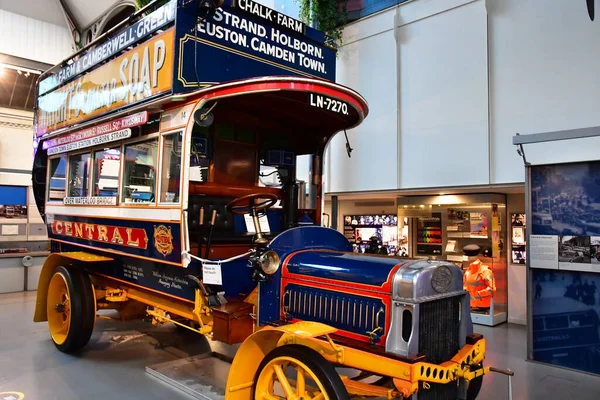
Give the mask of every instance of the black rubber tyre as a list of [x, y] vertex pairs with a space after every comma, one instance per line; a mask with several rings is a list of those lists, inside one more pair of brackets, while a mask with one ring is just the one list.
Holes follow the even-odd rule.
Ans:
[[[470, 381], [467, 390], [467, 400], [475, 400], [477, 397], [481, 389], [483, 382], [483, 377], [485, 376], [480, 376]], [[481, 363], [480, 368], [476, 369], [480, 369], [484, 367]]]
[[96, 317], [96, 304], [94, 290], [89, 276], [87, 272], [77, 269], [73, 269], [72, 271], [80, 286], [82, 297], [82, 303], [83, 307], [82, 312], [82, 319], [81, 332], [78, 344], [79, 348], [83, 348], [88, 344], [94, 329]]
[[[60, 266], [56, 268], [48, 288], [47, 307], [49, 328], [53, 342], [60, 352], [73, 353], [80, 349], [85, 335], [82, 328], [84, 319], [83, 315], [84, 305], [82, 290], [78, 275], [72, 267]], [[60, 319], [69, 323], [65, 333], [64, 325], [60, 325]], [[68, 301], [59, 302], [62, 299], [68, 299]], [[59, 309], [62, 305], [63, 309]]]
[[263, 369], [273, 360], [280, 357], [289, 357], [299, 361], [308, 367], [321, 383], [326, 393], [327, 397], [331, 400], [349, 400], [349, 395], [339, 375], [332, 364], [315, 351], [304, 346], [294, 345], [286, 345], [275, 349], [268, 353], [259, 366], [255, 374], [252, 392], [256, 398], [257, 383]]

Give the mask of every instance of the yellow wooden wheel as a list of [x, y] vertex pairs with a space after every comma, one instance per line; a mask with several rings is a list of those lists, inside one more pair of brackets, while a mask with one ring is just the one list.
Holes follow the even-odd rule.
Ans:
[[58, 266], [49, 283], [47, 293], [47, 315], [49, 330], [52, 340], [59, 350], [65, 352], [74, 352], [86, 345], [90, 339], [94, 326], [96, 309], [93, 288], [89, 276], [82, 270], [72, 267]]
[[47, 311], [49, 330], [53, 340], [59, 346], [65, 343], [70, 332], [72, 319], [71, 306], [72, 297], [68, 287], [66, 276], [61, 272], [57, 272], [52, 277], [48, 288]]
[[284, 346], [275, 349], [266, 356], [259, 367], [255, 377], [254, 392], [256, 400], [278, 400], [282, 399], [293, 400], [342, 400], [350, 398], [339, 376], [332, 365], [320, 355], [309, 348], [298, 346]]

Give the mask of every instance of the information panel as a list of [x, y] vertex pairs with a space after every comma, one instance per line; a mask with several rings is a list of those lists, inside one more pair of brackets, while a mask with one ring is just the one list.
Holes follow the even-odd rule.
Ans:
[[533, 295], [532, 308], [532, 339], [534, 360], [593, 373], [600, 374], [600, 307], [598, 287], [600, 283], [600, 185], [600, 162], [583, 162], [579, 163], [531, 166], [531, 232], [528, 238]]

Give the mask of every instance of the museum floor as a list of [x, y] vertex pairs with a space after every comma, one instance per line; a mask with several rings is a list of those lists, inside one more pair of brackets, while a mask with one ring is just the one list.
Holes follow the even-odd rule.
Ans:
[[[180, 333], [170, 324], [157, 327], [144, 322], [124, 323], [99, 319], [92, 340], [81, 356], [75, 357], [58, 352], [52, 344], [45, 323], [33, 324], [32, 317], [35, 301], [35, 292], [0, 295], [0, 400], [16, 400], [10, 395], [1, 394], [8, 392], [20, 392], [25, 395], [24, 400], [77, 399], [192, 399], [192, 397], [156, 379], [145, 371], [146, 366], [178, 359], [206, 351], [207, 342], [193, 334]], [[513, 399], [572, 399], [583, 400], [600, 398], [600, 378], [593, 376], [531, 363], [525, 361], [525, 327], [505, 324], [494, 328], [476, 326], [476, 331], [488, 337], [488, 356], [485, 364], [511, 369], [516, 373], [513, 382]], [[488, 400], [508, 399], [507, 377], [495, 374], [485, 380], [480, 398]]]

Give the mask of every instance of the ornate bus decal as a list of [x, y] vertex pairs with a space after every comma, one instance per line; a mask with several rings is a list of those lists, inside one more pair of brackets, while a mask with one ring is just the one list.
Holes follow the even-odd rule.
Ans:
[[154, 245], [158, 252], [165, 257], [172, 253], [174, 248], [171, 227], [167, 227], [163, 225], [156, 226], [155, 224], [154, 229]]
[[136, 228], [124, 227], [96, 224], [84, 223], [55, 219], [51, 224], [52, 235], [74, 238], [119, 245], [127, 247], [142, 249], [147, 249], [148, 243], [148, 237], [144, 229]]

